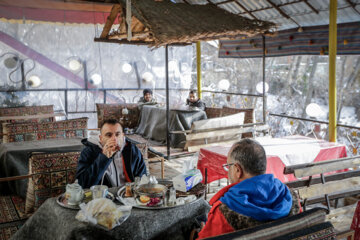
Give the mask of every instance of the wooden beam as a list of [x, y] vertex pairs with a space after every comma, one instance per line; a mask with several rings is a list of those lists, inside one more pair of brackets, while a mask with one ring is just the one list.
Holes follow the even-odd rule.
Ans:
[[112, 26], [117, 16], [122, 10], [119, 4], [116, 4], [112, 7], [110, 15], [108, 16], [104, 27], [102, 32], [100, 36], [100, 38], [106, 38], [111, 29]]
[[353, 9], [353, 10], [359, 14], [360, 16], [360, 12], [356, 9], [356, 3], [351, 2], [350, 0], [346, 0], [347, 4], [348, 2], [349, 4]]
[[18, 176], [8, 177], [0, 178], [0, 182], [5, 182], [18, 180], [27, 179], [32, 177], [32, 175], [20, 175], [22, 176]]
[[299, 191], [299, 195], [301, 199], [312, 198], [318, 196], [320, 196], [337, 192], [342, 192], [360, 190], [360, 177], [356, 177], [348, 179], [322, 184], [311, 185], [310, 187], [306, 187], [298, 190]]
[[321, 165], [300, 169], [295, 170], [294, 173], [295, 177], [300, 178], [304, 177], [311, 176], [323, 173], [331, 172], [344, 169], [358, 167], [360, 164], [360, 157], [353, 159], [349, 159], [342, 161], [335, 162], [331, 162], [325, 165]]
[[215, 5], [220, 5], [232, 2], [236, 1], [234, 0], [225, 0], [227, 1], [219, 2], [215, 3]]
[[319, 14], [319, 11], [308, 2], [308, 0], [303, 0], [304, 3], [313, 11], [317, 14]]
[[[360, 170], [353, 170], [355, 171], [342, 172], [324, 176], [325, 182], [329, 182], [341, 180], [349, 178], [356, 177], [360, 176]], [[305, 187], [309, 186], [309, 180], [307, 179], [305, 180], [300, 180], [296, 181], [288, 182], [285, 184], [290, 188], [298, 188]], [[312, 184], [317, 184], [322, 183], [320, 176], [315, 178], [312, 178], [311, 183]]]
[[299, 24], [288, 15], [277, 5], [275, 4], [270, 0], [265, 0], [274, 8], [284, 17], [292, 21], [299, 26], [300, 26]]
[[244, 6], [237, 1], [235, 1], [233, 2], [241, 8], [252, 17], [256, 20], [260, 20], [255, 16], [246, 8], [244, 7], [246, 6]]
[[1, 0], [1, 5], [5, 6], [9, 6], [20, 7], [45, 9], [64, 10], [84, 11], [95, 12], [110, 12], [113, 5], [113, 4], [102, 3], [98, 2], [65, 2], [61, 1], [39, 0], [31, 0], [33, 1], [25, 0]]

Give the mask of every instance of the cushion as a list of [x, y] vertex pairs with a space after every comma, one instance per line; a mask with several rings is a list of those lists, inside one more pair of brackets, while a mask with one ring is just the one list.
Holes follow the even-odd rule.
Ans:
[[[138, 104], [96, 104], [98, 120], [98, 127], [100, 128], [104, 120], [111, 119], [115, 119], [119, 121], [125, 129], [126, 128], [135, 128], [138, 126], [140, 114], [140, 110], [138, 108]], [[124, 115], [123, 114], [123, 109], [126, 107], [128, 110], [128, 114]]]
[[47, 105], [45, 106], [30, 106], [26, 107], [4, 108], [0, 108], [0, 117], [3, 117], [24, 116], [24, 118], [11, 119], [5, 120], [0, 121], [0, 142], [2, 142], [3, 136], [2, 123], [15, 123], [36, 122], [50, 122], [54, 121], [54, 118], [52, 117], [47, 116], [41, 117], [36, 118], [26, 119], [27, 116], [32, 115], [39, 115], [54, 114], [53, 105]]
[[206, 107], [205, 110], [206, 114], [208, 119], [220, 117], [222, 116], [222, 108], [208, 107]]
[[76, 166], [81, 152], [69, 152], [65, 153], [32, 153], [29, 159], [29, 173], [33, 176], [29, 179], [25, 204], [25, 212], [29, 213], [35, 210], [48, 198], [57, 196], [64, 192], [66, 188], [66, 184], [75, 182]]
[[3, 131], [5, 135], [3, 139], [5, 143], [8, 142], [17, 142], [37, 140], [52, 139], [78, 138], [82, 138], [87, 137], [87, 122], [88, 118], [80, 118], [78, 119], [74, 119], [54, 122], [36, 123], [14, 123], [10, 124], [6, 123], [3, 124]]

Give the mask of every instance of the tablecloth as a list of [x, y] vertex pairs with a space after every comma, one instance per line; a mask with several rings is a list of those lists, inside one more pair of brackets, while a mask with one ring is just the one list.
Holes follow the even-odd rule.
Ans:
[[[284, 175], [283, 172], [285, 166], [335, 159], [345, 157], [347, 156], [345, 145], [337, 143], [329, 142], [323, 140], [319, 140], [302, 136], [288, 136], [290, 137], [278, 138], [257, 138], [256, 140], [264, 146], [267, 158], [267, 166], [266, 173], [271, 173], [283, 182], [293, 181], [297, 179], [291, 174]], [[227, 155], [232, 145], [227, 146], [214, 146], [200, 149], [197, 167], [205, 177], [205, 168], [207, 168], [208, 183], [219, 179], [226, 178], [228, 173], [223, 169], [222, 164], [225, 164], [227, 159]], [[204, 177], [203, 184], [205, 179]]]
[[[148, 106], [144, 105], [141, 111], [141, 118], [140, 123], [136, 131], [136, 133], [141, 135], [145, 138], [149, 138], [166, 144], [166, 108], [154, 106]], [[189, 130], [193, 122], [200, 120], [207, 119], [205, 111], [199, 110], [175, 110], [171, 109], [170, 112], [170, 131], [176, 131]], [[185, 134], [171, 134], [170, 146], [175, 148], [183, 148], [185, 144], [186, 140]]]
[[[80, 138], [75, 138], [73, 139], [53, 139], [37, 141], [14, 142], [10, 143], [5, 143], [0, 145], [0, 177], [7, 177], [24, 175], [28, 175], [28, 159], [31, 152], [62, 152], [81, 151], [83, 148]], [[26, 194], [27, 185], [28, 179], [23, 179], [14, 181], [4, 182], [0, 184], [0, 190], [2, 193], [9, 192], [25, 198]]]
[[85, 239], [89, 240], [94, 239], [188, 239], [191, 230], [195, 222], [195, 218], [208, 213], [210, 206], [203, 198], [189, 204], [173, 208], [158, 210], [150, 210], [133, 208], [130, 217], [123, 223], [110, 231], [106, 231], [101, 228], [77, 221], [75, 217], [77, 210], [66, 209], [60, 206], [56, 203], [56, 198], [49, 198], [35, 213], [16, 233], [12, 239], [51, 239], [55, 240], [60, 239]]

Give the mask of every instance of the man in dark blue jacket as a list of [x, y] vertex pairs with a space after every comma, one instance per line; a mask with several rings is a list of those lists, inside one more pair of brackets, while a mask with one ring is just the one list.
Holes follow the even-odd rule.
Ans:
[[122, 127], [118, 121], [114, 119], [110, 119], [104, 121], [101, 127], [100, 132], [99, 139], [83, 139], [82, 142], [86, 147], [82, 151], [78, 163], [76, 177], [83, 188], [88, 188], [94, 185], [103, 184], [110, 187], [123, 185], [127, 182], [133, 182], [136, 177], [146, 174], [146, 168], [143, 157], [139, 149], [130, 142], [125, 139]]

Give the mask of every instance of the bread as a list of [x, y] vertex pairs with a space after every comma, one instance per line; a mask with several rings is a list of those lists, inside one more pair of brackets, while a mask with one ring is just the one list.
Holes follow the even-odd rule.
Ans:
[[104, 198], [98, 198], [100, 199], [95, 199], [88, 203], [86, 207], [86, 212], [89, 212], [97, 221], [97, 223], [109, 229], [109, 230], [115, 227], [116, 224], [118, 220], [122, 215], [122, 213], [112, 201], [108, 199]]

